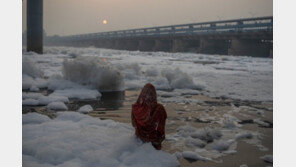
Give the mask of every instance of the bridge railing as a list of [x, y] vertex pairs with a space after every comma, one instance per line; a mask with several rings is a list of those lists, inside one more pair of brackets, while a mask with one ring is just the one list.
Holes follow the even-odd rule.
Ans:
[[115, 38], [138, 37], [145, 37], [164, 36], [187, 35], [191, 35], [206, 34], [215, 33], [236, 32], [259, 31], [273, 31], [273, 17], [259, 17], [257, 18], [249, 18], [243, 19], [229, 20], [210, 22], [197, 23], [166, 26], [155, 27], [138, 29], [124, 30], [116, 31], [104, 32], [85, 34], [66, 36], [62, 37], [64, 40], [69, 41], [97, 39]]

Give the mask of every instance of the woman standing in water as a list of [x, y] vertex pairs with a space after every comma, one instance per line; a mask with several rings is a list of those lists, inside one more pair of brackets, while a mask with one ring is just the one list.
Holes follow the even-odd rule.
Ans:
[[165, 109], [161, 104], [157, 103], [157, 97], [155, 88], [152, 84], [148, 83], [143, 88], [136, 102], [132, 106], [132, 115], [131, 113], [132, 120], [132, 124], [135, 128], [135, 132], [136, 136], [142, 140], [144, 142], [151, 142], [154, 147], [158, 150], [162, 149], [161, 148], [161, 143], [165, 138], [165, 123], [167, 116]]

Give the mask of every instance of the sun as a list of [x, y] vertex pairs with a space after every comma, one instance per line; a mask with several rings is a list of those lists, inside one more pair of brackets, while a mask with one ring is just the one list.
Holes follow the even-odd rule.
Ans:
[[101, 22], [106, 25], [108, 23], [106, 19], [105, 19]]

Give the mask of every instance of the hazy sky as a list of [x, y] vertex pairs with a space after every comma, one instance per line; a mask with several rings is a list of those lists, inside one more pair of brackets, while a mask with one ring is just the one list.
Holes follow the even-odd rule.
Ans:
[[[44, 28], [48, 36], [56, 34], [61, 35], [65, 35], [98, 32], [114, 30], [118, 30], [156, 26], [177, 24], [197, 22], [231, 19], [248, 17], [271, 16], [273, 15], [273, 0], [44, 0]], [[26, 30], [26, 0], [23, 0], [23, 30]], [[109, 22], [106, 24], [102, 23], [105, 18]]]

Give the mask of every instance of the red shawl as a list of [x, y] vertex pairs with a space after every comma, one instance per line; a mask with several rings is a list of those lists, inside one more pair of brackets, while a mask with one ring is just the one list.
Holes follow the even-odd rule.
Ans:
[[148, 83], [143, 88], [138, 98], [136, 103], [132, 105], [132, 123], [135, 128], [135, 132], [136, 136], [142, 140], [144, 142], [152, 142], [152, 145], [157, 149], [161, 149], [161, 142], [164, 140], [165, 136], [165, 121], [167, 116], [164, 107], [160, 104], [157, 103], [157, 99], [155, 87], [152, 84]]

